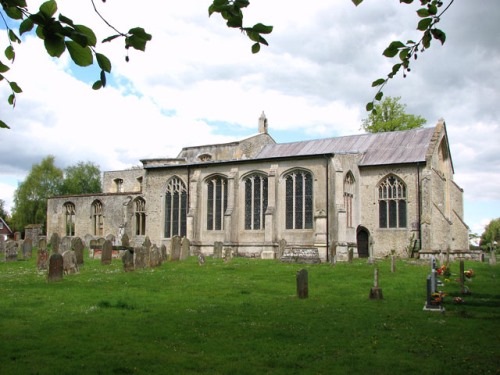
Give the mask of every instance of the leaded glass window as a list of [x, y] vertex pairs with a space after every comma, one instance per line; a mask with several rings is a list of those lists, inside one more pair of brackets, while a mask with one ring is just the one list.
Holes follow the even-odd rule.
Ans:
[[207, 181], [207, 230], [223, 230], [223, 221], [225, 210], [227, 206], [227, 179], [220, 176], [215, 176]]
[[286, 229], [311, 229], [313, 226], [313, 190], [312, 177], [309, 172], [301, 171], [296, 171], [285, 176], [285, 221]]
[[257, 230], [265, 228], [265, 214], [268, 202], [268, 181], [267, 177], [255, 174], [244, 179], [245, 193], [245, 230]]
[[165, 237], [170, 238], [176, 235], [181, 237], [186, 236], [187, 208], [187, 191], [186, 186], [180, 178], [175, 177], [169, 181], [165, 197]]
[[135, 227], [135, 231], [136, 235], [145, 235], [146, 231], [146, 206], [145, 208], [146, 203], [144, 199], [141, 198], [137, 198], [134, 202], [134, 207]]
[[392, 175], [385, 178], [379, 185], [379, 224], [380, 228], [407, 228], [407, 191], [406, 186], [403, 181]]

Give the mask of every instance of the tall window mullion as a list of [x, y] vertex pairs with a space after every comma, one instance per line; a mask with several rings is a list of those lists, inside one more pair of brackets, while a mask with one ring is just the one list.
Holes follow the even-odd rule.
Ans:
[[186, 236], [187, 216], [187, 191], [184, 183], [178, 178], [176, 177], [171, 179], [167, 187], [167, 191], [165, 195], [165, 237], [170, 238], [176, 235], [181, 236]]
[[313, 226], [313, 195], [312, 178], [310, 174], [306, 172], [295, 172], [285, 177], [286, 185], [285, 211], [286, 221], [286, 229], [311, 229]]
[[407, 197], [406, 184], [398, 178], [394, 176], [389, 176], [383, 180], [379, 186], [379, 228], [407, 228]]
[[215, 177], [208, 181], [207, 182], [207, 230], [222, 230], [223, 226], [225, 210], [227, 206], [227, 183], [225, 178], [221, 177]]

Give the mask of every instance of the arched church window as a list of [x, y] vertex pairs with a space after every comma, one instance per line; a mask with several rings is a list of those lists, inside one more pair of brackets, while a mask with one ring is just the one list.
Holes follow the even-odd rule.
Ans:
[[99, 236], [103, 236], [103, 206], [101, 201], [97, 200], [92, 203], [92, 217], [91, 215], [92, 221], [92, 229], [93, 235]]
[[249, 176], [244, 179], [245, 193], [245, 230], [257, 230], [264, 229], [265, 225], [265, 212], [267, 208], [268, 200], [268, 180], [266, 176], [255, 174]]
[[223, 230], [224, 213], [227, 207], [227, 179], [221, 176], [216, 176], [206, 181], [207, 187], [207, 230]]
[[146, 206], [145, 208], [146, 203], [144, 199], [139, 197], [134, 202], [134, 206], [135, 228], [135, 234], [138, 235], [145, 235], [146, 231]]
[[312, 176], [309, 172], [303, 171], [294, 171], [285, 176], [285, 186], [286, 192], [285, 203], [286, 229], [311, 229], [313, 226], [313, 185]]
[[354, 186], [355, 181], [353, 175], [350, 170], [346, 175], [344, 181], [344, 205], [346, 212], [346, 224], [348, 228], [353, 227], [353, 208]]
[[75, 234], [75, 219], [76, 211], [75, 206], [72, 202], [68, 202], [64, 204], [65, 216], [65, 228], [66, 236], [74, 236]]
[[407, 228], [407, 191], [406, 186], [402, 180], [395, 176], [391, 175], [383, 179], [379, 186], [379, 228]]
[[185, 185], [181, 179], [177, 177], [173, 177], [168, 183], [165, 198], [165, 227], [164, 234], [166, 238], [170, 238], [176, 235], [181, 236], [181, 237], [186, 235], [187, 202], [187, 190]]

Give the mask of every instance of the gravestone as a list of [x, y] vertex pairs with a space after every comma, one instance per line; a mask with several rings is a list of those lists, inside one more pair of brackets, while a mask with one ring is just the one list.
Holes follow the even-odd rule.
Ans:
[[0, 237], [0, 253], [4, 253], [5, 251], [5, 240], [3, 236], [1, 234]]
[[143, 246], [139, 247], [135, 247], [134, 250], [134, 268], [137, 269], [146, 268], [147, 266], [147, 262], [148, 254], [147, 254], [149, 250]]
[[50, 241], [51, 249], [52, 253], [59, 253], [60, 241], [60, 235], [59, 237], [58, 233], [54, 232], [51, 236]]
[[292, 248], [290, 249], [286, 249], [280, 259], [281, 262], [288, 263], [318, 264], [321, 263], [319, 252], [317, 248]]
[[91, 240], [95, 239], [94, 238], [91, 234], [86, 234], [83, 239], [85, 244], [85, 247], [90, 248], [90, 244]]
[[173, 261], [177, 261], [180, 259], [181, 247], [182, 247], [181, 242], [181, 238], [177, 235], [172, 237], [170, 245], [170, 260]]
[[15, 242], [20, 241], [22, 240], [21, 233], [22, 232], [18, 232], [18, 231], [14, 233], [14, 240]]
[[183, 236], [181, 243], [181, 248], [179, 260], [180, 259], [181, 261], [185, 260], [189, 257], [190, 247], [190, 242], [188, 238], [184, 237]]
[[432, 285], [433, 281], [431, 279], [431, 275], [428, 275], [426, 281], [426, 301], [423, 309], [429, 311], [435, 311], [444, 312], [445, 310], [440, 301], [435, 301], [437, 300], [433, 299], [433, 294], [437, 292], [432, 292]]
[[45, 237], [40, 237], [39, 241], [38, 242], [38, 250], [43, 250], [47, 251], [47, 241]]
[[201, 265], [205, 264], [205, 257], [203, 253], [200, 253], [198, 256], [198, 264]]
[[129, 272], [134, 271], [134, 254], [133, 252], [129, 250], [125, 250], [122, 257], [122, 261], [124, 269], [125, 272]]
[[61, 254], [68, 250], [71, 250], [72, 238], [73, 237], [68, 236], [64, 236], [61, 241], [60, 247], [59, 251]]
[[115, 243], [116, 239], [114, 235], [113, 234], [109, 234], [104, 238], [109, 241], [113, 244]]
[[160, 251], [157, 246], [158, 245], [153, 245], [150, 250], [149, 262], [149, 266], [152, 268], [157, 267], [161, 265], [161, 256]]
[[330, 249], [330, 261], [331, 265], [335, 266], [337, 263], [337, 246], [336, 242], [334, 243], [332, 243]]
[[278, 245], [278, 253], [276, 255], [279, 260], [283, 255], [286, 248], [286, 245], [287, 243], [285, 239], [280, 239]]
[[84, 264], [83, 249], [84, 251], [84, 244], [81, 238], [79, 237], [75, 237], [72, 241], [72, 249], [75, 253], [78, 267], [79, 266]]
[[302, 269], [297, 272], [296, 276], [297, 292], [298, 298], [301, 299], [308, 298], [308, 272], [306, 269]]
[[217, 242], [214, 242], [214, 246], [213, 257], [216, 258], [222, 258], [223, 244], [223, 243], [219, 241], [215, 241]]
[[63, 279], [63, 256], [58, 253], [54, 253], [50, 256], [49, 260], [49, 264], [48, 281], [51, 282], [59, 281]]
[[230, 247], [225, 247], [224, 250], [224, 261], [227, 262], [231, 260], [232, 258], [232, 248]]
[[26, 238], [23, 242], [22, 248], [23, 258], [24, 259], [30, 259], [32, 256], [32, 239], [30, 238]]
[[148, 236], [146, 236], [142, 245], [143, 246], [149, 249], [151, 248], [151, 244], [152, 245], [150, 240]]
[[383, 295], [382, 290], [379, 286], [379, 272], [378, 268], [374, 268], [374, 286], [371, 288], [369, 296], [370, 299], [383, 299]]
[[395, 257], [393, 254], [391, 257], [391, 271], [393, 274], [396, 270], [396, 266]]
[[13, 262], [17, 261], [18, 257], [18, 252], [17, 243], [9, 240], [6, 243], [5, 257], [5, 261], [9, 262]]
[[96, 258], [97, 253], [96, 252], [97, 249], [100, 257], [102, 250], [103, 249], [98, 249], [98, 243], [97, 239], [92, 239], [90, 240], [89, 249], [89, 257], [94, 258]]
[[74, 251], [70, 250], [66, 250], [62, 255], [63, 259], [63, 273], [66, 275], [75, 274], [79, 272], [78, 264], [77, 263], [77, 259]]
[[44, 270], [46, 270], [48, 267], [49, 252], [45, 249], [40, 249], [40, 247], [37, 253], [37, 268], [39, 271]]
[[353, 248], [349, 248], [348, 251], [348, 257], [347, 261], [350, 263], [354, 262], [353, 261], [353, 252], [354, 254]]
[[122, 236], [121, 241], [121, 245], [124, 247], [130, 247], [130, 242], [129, 237], [125, 232]]
[[107, 240], [105, 240], [102, 246], [101, 263], [101, 264], [106, 265], [110, 265], [112, 260], [112, 256], [113, 246], [111, 241]]
[[161, 258], [162, 256], [162, 262], [165, 262], [167, 259], [167, 252], [166, 247], [163, 243], [160, 248]]

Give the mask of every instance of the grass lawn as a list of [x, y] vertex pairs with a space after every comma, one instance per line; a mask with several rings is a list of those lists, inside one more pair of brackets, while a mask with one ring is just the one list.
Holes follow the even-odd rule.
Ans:
[[[79, 274], [66, 276], [61, 282], [47, 283], [47, 272], [37, 272], [35, 251], [32, 260], [9, 263], [0, 261], [0, 374], [350, 374], [500, 374], [500, 311], [499, 268], [486, 263], [466, 262], [464, 267], [474, 269], [475, 277], [466, 283], [472, 293], [462, 297], [458, 282], [459, 262], [451, 263], [451, 276], [442, 289], [447, 294], [444, 313], [423, 310], [426, 293], [426, 277], [430, 270], [429, 262], [398, 260], [394, 274], [390, 269], [390, 261], [384, 260], [370, 266], [364, 259], [350, 263], [310, 265], [284, 264], [277, 261], [237, 258], [227, 263], [209, 257], [202, 267], [194, 256], [183, 262], [168, 262], [157, 268], [123, 273], [121, 261], [115, 259], [109, 267], [87, 257]], [[296, 272], [305, 267], [309, 275], [309, 299], [299, 299], [296, 295]], [[379, 284], [383, 292], [384, 300], [370, 300], [368, 296], [373, 283], [374, 266], [379, 268]], [[466, 302], [460, 305], [453, 303], [453, 296], [461, 296]]]

